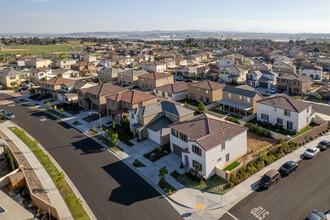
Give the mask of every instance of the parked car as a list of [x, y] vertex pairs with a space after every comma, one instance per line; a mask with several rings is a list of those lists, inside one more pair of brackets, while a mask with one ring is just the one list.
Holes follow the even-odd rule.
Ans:
[[290, 174], [298, 168], [298, 164], [295, 162], [293, 161], [289, 161], [285, 163], [281, 166], [279, 171], [281, 175], [288, 175]]
[[330, 146], [330, 144], [328, 140], [322, 140], [318, 145], [317, 147], [321, 150], [326, 150], [328, 146], [329, 148]]
[[278, 90], [279, 89], [274, 87], [270, 89], [270, 93], [274, 94], [274, 92], [275, 94]]
[[312, 210], [309, 215], [304, 219], [307, 220], [327, 220], [326, 214], [324, 214], [321, 212], [316, 210]]
[[262, 178], [261, 178], [259, 182], [259, 186], [263, 188], [269, 188], [273, 185], [279, 182], [279, 180], [281, 176], [279, 172], [273, 169], [270, 170], [264, 174]]
[[307, 158], [313, 158], [319, 154], [320, 150], [321, 149], [315, 148], [308, 148], [304, 153], [303, 155]]
[[0, 110], [1, 118], [2, 119], [10, 120], [16, 117], [15, 116], [15, 115], [11, 113], [4, 110]]

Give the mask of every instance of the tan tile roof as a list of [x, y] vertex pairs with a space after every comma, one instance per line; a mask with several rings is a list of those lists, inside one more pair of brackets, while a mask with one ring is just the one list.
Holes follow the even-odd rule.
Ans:
[[190, 141], [195, 141], [202, 147], [206, 150], [209, 150], [223, 142], [236, 136], [247, 130], [247, 128], [243, 126], [236, 124], [214, 116], [204, 113], [201, 115], [199, 115], [189, 120], [172, 124], [168, 126], [188, 136]]
[[37, 68], [29, 70], [28, 72], [35, 73], [44, 72], [50, 70], [49, 68], [39, 67], [41, 68]]
[[285, 94], [277, 94], [279, 95], [274, 95], [270, 97], [257, 101], [257, 103], [259, 103], [270, 106], [274, 107], [291, 111], [296, 112], [301, 112], [313, 104], [294, 99], [291, 97]]
[[173, 84], [170, 84], [162, 86], [155, 88], [155, 89], [160, 91], [174, 94], [179, 93], [185, 91], [189, 90], [188, 89], [187, 83], [183, 81], [179, 82], [177, 82]]
[[87, 92], [93, 94], [93, 95], [102, 96], [110, 95], [115, 93], [122, 92], [127, 90], [126, 88], [115, 85], [109, 84], [110, 83], [105, 83], [101, 85], [97, 85], [92, 87], [81, 89], [81, 92], [85, 93]]
[[161, 79], [169, 77], [173, 77], [173, 75], [169, 74], [154, 72], [150, 73], [149, 73], [142, 75], [138, 76], [139, 78], [154, 79], [154, 80]]
[[127, 103], [134, 104], [145, 101], [153, 99], [157, 99], [158, 98], [154, 95], [147, 93], [135, 90], [130, 90], [132, 91], [127, 91], [122, 93], [114, 94], [116, 95], [107, 96], [106, 98], [117, 102], [122, 101]]
[[204, 89], [213, 90], [211, 91], [221, 89], [225, 87], [225, 84], [221, 84], [213, 81], [208, 80], [205, 80], [201, 81], [193, 83], [188, 84], [188, 87], [195, 87]]
[[72, 82], [76, 81], [71, 79], [60, 77], [56, 77], [54, 78], [53, 78], [42, 83], [40, 84], [56, 85], [60, 85], [71, 82]]

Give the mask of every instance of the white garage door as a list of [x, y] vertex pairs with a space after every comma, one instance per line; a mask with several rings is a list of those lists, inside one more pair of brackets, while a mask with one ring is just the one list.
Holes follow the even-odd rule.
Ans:
[[159, 144], [160, 144], [160, 135], [158, 133], [151, 131], [153, 130], [148, 129], [148, 133], [149, 139]]

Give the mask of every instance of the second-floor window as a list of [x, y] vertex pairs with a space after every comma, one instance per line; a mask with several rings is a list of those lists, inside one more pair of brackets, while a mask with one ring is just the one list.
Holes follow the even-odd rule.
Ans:
[[178, 131], [174, 129], [171, 129], [171, 134], [176, 137], [178, 137]]
[[187, 142], [187, 135], [180, 133], [180, 139], [186, 142]]
[[225, 142], [224, 142], [222, 143], [221, 144], [221, 151], [225, 150]]
[[284, 114], [285, 116], [289, 116], [290, 118], [291, 112], [287, 110], [284, 110]]
[[192, 145], [192, 152], [193, 152], [198, 155], [201, 156], [202, 156], [202, 151], [198, 146]]
[[270, 117], [266, 114], [261, 114], [261, 119], [264, 121], [268, 122], [269, 118]]

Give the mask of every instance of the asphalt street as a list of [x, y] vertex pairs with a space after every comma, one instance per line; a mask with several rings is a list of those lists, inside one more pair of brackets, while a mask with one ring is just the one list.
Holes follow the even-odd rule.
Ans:
[[230, 213], [223, 216], [220, 220], [231, 220], [235, 219], [246, 220], [289, 220], [304, 219], [312, 209], [315, 209], [323, 212], [323, 213], [330, 209], [330, 149], [326, 150], [313, 159], [304, 159], [299, 162], [297, 171], [293, 172], [290, 176], [281, 178], [279, 183], [267, 190], [263, 190], [259, 189], [251, 194], [227, 212]]
[[[175, 209], [150, 185], [122, 162], [96, 142], [65, 123], [47, 114], [20, 104], [15, 103], [15, 105], [5, 105], [0, 108], [12, 112], [16, 116], [13, 121], [24, 129], [41, 143], [49, 153], [59, 164], [70, 178], [84, 198], [98, 219], [159, 219], [182, 219]], [[0, 94], [0, 100], [10, 98], [6, 94]]]

